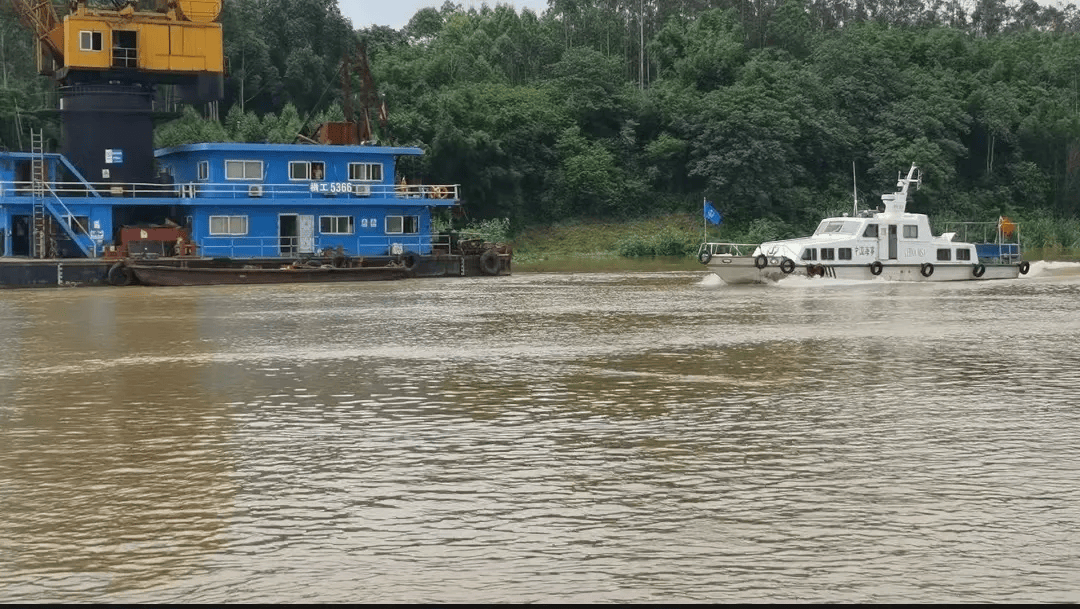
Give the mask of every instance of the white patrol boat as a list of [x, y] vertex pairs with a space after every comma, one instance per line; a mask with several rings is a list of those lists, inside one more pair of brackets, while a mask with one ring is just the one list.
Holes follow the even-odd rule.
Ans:
[[[881, 195], [885, 210], [860, 210], [853, 216], [825, 218], [810, 237], [766, 242], [759, 245], [704, 242], [698, 252], [699, 260], [728, 284], [772, 282], [795, 275], [855, 280], [884, 279], [894, 281], [955, 281], [989, 279], [1013, 279], [1028, 272], [1030, 264], [1021, 257], [1018, 226], [1003, 217], [995, 223], [957, 223], [955, 231], [933, 237], [926, 214], [907, 213], [905, 209], [910, 185], [921, 183], [913, 164], [907, 176], [898, 178], [898, 193]], [[968, 242], [968, 237], [980, 237], [980, 242]]]

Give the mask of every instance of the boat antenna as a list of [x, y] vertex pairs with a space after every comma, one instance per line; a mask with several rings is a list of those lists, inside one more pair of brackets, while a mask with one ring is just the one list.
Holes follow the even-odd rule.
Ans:
[[853, 217], [858, 217], [857, 188], [855, 170], [855, 163], [853, 160], [852, 164], [853, 170]]

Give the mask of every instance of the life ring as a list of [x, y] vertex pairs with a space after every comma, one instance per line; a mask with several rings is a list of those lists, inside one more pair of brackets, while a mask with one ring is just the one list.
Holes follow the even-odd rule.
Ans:
[[872, 275], [877, 276], [881, 274], [883, 270], [883, 264], [879, 261], [875, 260], [869, 264], [869, 268]]
[[433, 198], [442, 199], [446, 197], [447, 191], [444, 187], [438, 186], [434, 186], [431, 191]]
[[707, 265], [712, 258], [712, 254], [707, 250], [704, 250], [700, 252], [698, 257], [700, 262]]
[[768, 258], [763, 254], [759, 254], [755, 259], [755, 264], [754, 262], [756, 268], [761, 269], [765, 268], [768, 264]]
[[1019, 265], [1019, 270], [1020, 274], [1025, 275], [1030, 271], [1030, 265], [1028, 261], [1022, 261]]
[[933, 275], [934, 271], [934, 267], [932, 263], [926, 262], [922, 264], [920, 271], [923, 276], [928, 278]]
[[976, 263], [973, 267], [972, 272], [974, 277], [978, 278], [983, 276], [985, 272], [985, 266], [981, 263]]
[[493, 276], [498, 274], [500, 266], [500, 261], [498, 253], [495, 249], [489, 249], [480, 256], [480, 269], [484, 274]]
[[116, 262], [109, 270], [107, 274], [107, 280], [111, 285], [118, 286], [127, 286], [131, 284], [133, 280], [133, 276], [132, 271], [125, 266], [124, 262]]
[[417, 265], [419, 260], [419, 256], [414, 252], [408, 251], [403, 254], [401, 259], [403, 263], [406, 270], [411, 272]]
[[795, 262], [788, 258], [784, 258], [780, 263], [780, 270], [785, 274], [789, 274], [793, 272], [795, 268]]

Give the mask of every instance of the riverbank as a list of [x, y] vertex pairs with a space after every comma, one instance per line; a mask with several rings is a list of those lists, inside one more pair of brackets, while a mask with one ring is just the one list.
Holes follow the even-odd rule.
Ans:
[[548, 226], [529, 227], [518, 232], [514, 238], [514, 270], [547, 272], [554, 271], [596, 271], [692, 269], [700, 267], [694, 256], [704, 236], [702, 221], [693, 214], [675, 214], [651, 218], [622, 221], [584, 221]]

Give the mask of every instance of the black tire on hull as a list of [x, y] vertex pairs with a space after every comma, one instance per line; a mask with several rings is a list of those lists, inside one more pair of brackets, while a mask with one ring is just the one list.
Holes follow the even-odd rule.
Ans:
[[109, 269], [107, 276], [107, 279], [110, 284], [116, 286], [129, 286], [133, 281], [133, 274], [130, 270], [126, 268], [123, 262], [118, 262]]
[[483, 273], [487, 275], [497, 275], [499, 271], [500, 262], [498, 254], [495, 249], [489, 249], [482, 254], [480, 260], [480, 268]]

